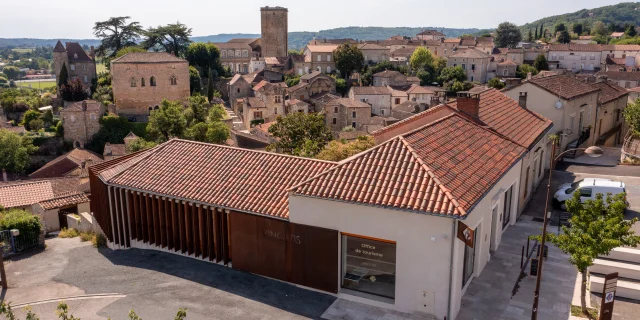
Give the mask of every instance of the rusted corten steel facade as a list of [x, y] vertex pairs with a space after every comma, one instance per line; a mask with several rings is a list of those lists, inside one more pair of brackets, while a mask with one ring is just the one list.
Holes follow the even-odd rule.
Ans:
[[92, 193], [91, 210], [113, 249], [141, 248], [161, 250], [228, 265], [230, 261], [233, 268], [274, 278], [334, 293], [338, 291], [338, 231], [292, 223], [279, 217], [258, 213], [236, 211], [232, 208], [218, 206], [200, 201], [112, 183], [114, 177], [158, 154], [156, 150], [152, 149], [132, 154], [90, 167], [90, 181]]

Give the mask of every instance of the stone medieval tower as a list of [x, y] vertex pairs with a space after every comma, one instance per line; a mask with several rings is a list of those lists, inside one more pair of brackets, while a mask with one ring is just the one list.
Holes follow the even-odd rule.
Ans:
[[59, 40], [53, 50], [53, 70], [57, 79], [59, 78], [60, 72], [64, 63], [68, 72], [69, 65], [67, 52], [65, 48]]
[[261, 7], [261, 39], [262, 57], [286, 57], [288, 49], [288, 9], [281, 7], [267, 7]]

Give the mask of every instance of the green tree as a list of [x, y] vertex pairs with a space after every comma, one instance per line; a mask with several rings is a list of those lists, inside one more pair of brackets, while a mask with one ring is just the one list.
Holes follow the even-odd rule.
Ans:
[[190, 65], [189, 69], [190, 83], [190, 89], [191, 95], [197, 94], [201, 93], [202, 89], [201, 84], [201, 79], [199, 71], [194, 67]]
[[640, 136], [640, 99], [636, 99], [634, 102], [627, 105], [623, 112], [625, 120], [629, 125], [630, 129], [635, 135]]
[[2, 70], [9, 80], [16, 80], [19, 78], [20, 74], [20, 70], [18, 67], [14, 66], [7, 66], [2, 69]]
[[630, 25], [626, 28], [625, 32], [625, 36], [631, 38], [636, 37], [637, 35], [637, 33], [635, 25]]
[[532, 66], [527, 64], [522, 64], [516, 68], [516, 76], [522, 79], [526, 79], [528, 75], [528, 73], [531, 73], [531, 75], [536, 75], [538, 72], [538, 70]]
[[415, 71], [423, 69], [427, 66], [433, 64], [434, 58], [433, 54], [425, 47], [419, 45], [414, 51], [410, 59], [410, 64], [413, 70]]
[[132, 126], [125, 116], [110, 114], [100, 118], [99, 122], [100, 128], [97, 133], [92, 136], [87, 148], [97, 153], [102, 154], [104, 146], [107, 142], [114, 144], [120, 144], [123, 140], [132, 130]]
[[0, 169], [4, 169], [9, 172], [16, 173], [23, 173], [29, 163], [29, 156], [39, 149], [34, 146], [31, 139], [25, 136], [21, 136], [16, 133], [0, 128], [0, 151]]
[[147, 126], [147, 134], [151, 141], [160, 142], [164, 142], [174, 137], [182, 137], [187, 127], [187, 122], [183, 112], [184, 107], [182, 105], [179, 101], [170, 101], [165, 99], [162, 102], [159, 109], [151, 112]]
[[461, 81], [456, 80], [445, 83], [444, 87], [447, 91], [454, 92], [467, 91], [473, 88], [473, 84], [471, 82], [467, 81]]
[[544, 54], [539, 54], [536, 58], [534, 62], [533, 66], [536, 70], [537, 71], [549, 70], [549, 67], [548, 62]]
[[592, 27], [591, 31], [592, 35], [599, 36], [607, 36], [608, 34], [606, 25], [601, 21], [595, 21]]
[[41, 118], [43, 121], [45, 126], [48, 127], [52, 125], [53, 123], [54, 117], [53, 113], [51, 109], [49, 109], [42, 114]]
[[543, 38], [545, 37], [544, 28], [544, 23], [541, 23], [540, 28], [539, 36], [540, 38], [538, 39]]
[[518, 43], [522, 40], [522, 36], [519, 28], [515, 24], [508, 22], [502, 22], [498, 27], [495, 32], [496, 35], [494, 40], [497, 46], [501, 48], [515, 48]]
[[572, 27], [572, 31], [578, 36], [580, 36], [583, 32], [583, 24], [581, 23], [574, 23]]
[[62, 320], [80, 320], [80, 318], [77, 318], [72, 315], [69, 315], [69, 308], [67, 304], [63, 302], [60, 302], [57, 308], [56, 315]]
[[200, 72], [202, 76], [207, 77], [209, 76], [209, 69], [221, 71], [220, 56], [220, 51], [213, 43], [191, 43], [187, 48], [185, 56], [190, 65], [196, 67]]
[[216, 121], [208, 124], [208, 129], [206, 133], [206, 142], [210, 143], [221, 144], [225, 144], [230, 137], [230, 130], [226, 124], [220, 121]]
[[572, 199], [566, 201], [567, 210], [571, 215], [569, 221], [571, 228], [563, 226], [561, 234], [547, 233], [548, 240], [569, 256], [569, 262], [576, 267], [582, 276], [581, 287], [581, 305], [583, 313], [587, 314], [586, 303], [586, 285], [588, 268], [593, 265], [593, 261], [599, 256], [607, 255], [615, 248], [625, 246], [634, 247], [640, 243], [640, 237], [635, 235], [632, 226], [639, 219], [625, 220], [624, 213], [627, 206], [625, 199], [626, 194], [619, 194], [612, 197], [608, 195], [605, 200], [602, 194], [596, 194], [596, 199], [581, 203], [580, 192], [575, 192]]
[[160, 48], [167, 52], [179, 57], [183, 57], [185, 54], [189, 45], [192, 41], [189, 39], [193, 30], [182, 23], [178, 22], [176, 23], [163, 26], [159, 26], [155, 28], [151, 27], [144, 33], [145, 37], [144, 41], [140, 44], [147, 49], [156, 48]]
[[499, 90], [504, 88], [505, 86], [505, 85], [500, 79], [496, 77], [497, 78], [493, 78], [488, 81], [488, 87], [497, 89]]
[[286, 154], [297, 155], [316, 156], [332, 138], [331, 132], [325, 124], [324, 115], [320, 113], [312, 113], [308, 114], [296, 112], [283, 117], [279, 115], [276, 122], [269, 129], [269, 133], [276, 138], [276, 142], [270, 145], [268, 149], [282, 152]]
[[533, 29], [535, 29], [535, 39], [533, 40], [536, 40], [540, 38], [537, 26]]
[[189, 107], [192, 111], [194, 120], [196, 123], [201, 122], [206, 122], [210, 105], [206, 98], [200, 94], [189, 97]]
[[87, 99], [87, 89], [84, 85], [80, 79], [76, 79], [67, 82], [67, 83], [60, 86], [59, 91], [64, 101], [81, 101]]
[[93, 29], [95, 35], [101, 42], [96, 51], [99, 56], [113, 58], [117, 53], [121, 49], [128, 46], [136, 46], [139, 38], [143, 31], [142, 28], [138, 22], [127, 22], [130, 18], [128, 15], [123, 17], [112, 17], [106, 21], [96, 22]]
[[285, 75], [285, 82], [289, 88], [290, 87], [291, 87], [298, 84], [300, 81], [300, 75], [294, 74], [292, 75]]
[[210, 76], [208, 77], [207, 88], [207, 93], [208, 101], [211, 102], [213, 101], [214, 95], [214, 90], [215, 92], [213, 81], [214, 81], [214, 77], [213, 72], [215, 72], [216, 71], [212, 71], [210, 67], [208, 72]]
[[21, 124], [24, 125], [26, 130], [32, 130], [29, 126], [31, 121], [35, 120], [40, 118], [42, 114], [38, 111], [36, 110], [30, 109], [23, 114], [23, 118], [22, 119]]
[[119, 58], [127, 54], [132, 53], [143, 53], [148, 51], [146, 49], [136, 46], [127, 46], [118, 50], [115, 55], [114, 59], [117, 58]]
[[557, 42], [565, 44], [568, 43], [571, 41], [571, 37], [568, 32], [569, 31], [563, 30], [562, 32], [561, 30], [557, 38]]
[[461, 82], [466, 80], [467, 79], [465, 71], [459, 66], [455, 66], [457, 67], [447, 67], [443, 68], [440, 74], [440, 82], [444, 83], [452, 81], [459, 81]]
[[554, 33], [556, 33], [557, 34], [558, 32], [567, 31], [567, 29], [564, 23], [560, 22], [561, 23], [557, 23], [554, 27]]
[[132, 141], [131, 142], [127, 147], [127, 152], [135, 152], [152, 148], [158, 145], [157, 144], [157, 143], [151, 141], [147, 141], [143, 138], [139, 138]]
[[66, 65], [66, 63], [63, 63], [60, 73], [57, 80], [58, 87], [62, 87], [63, 85], [67, 85], [69, 79], [68, 72]]
[[29, 121], [28, 125], [31, 131], [38, 131], [44, 128], [44, 121], [40, 119], [36, 119]]
[[337, 69], [341, 72], [342, 78], [347, 79], [350, 77], [353, 72], [360, 72], [365, 64], [364, 56], [360, 49], [356, 45], [345, 43], [337, 47], [333, 54], [335, 63]]
[[370, 136], [359, 136], [356, 140], [349, 142], [344, 140], [338, 141], [334, 140], [329, 142], [320, 153], [316, 156], [317, 159], [331, 161], [340, 161], [369, 149], [375, 146], [375, 140]]
[[348, 89], [347, 84], [345, 79], [340, 78], [336, 78], [336, 92], [340, 94], [340, 95], [344, 97], [348, 92]]
[[214, 104], [209, 110], [208, 117], [208, 121], [212, 122], [217, 121], [224, 120], [227, 116], [226, 112], [223, 105], [219, 104]]
[[533, 36], [532, 31], [530, 28], [528, 31], [527, 42], [533, 42], [534, 40]]

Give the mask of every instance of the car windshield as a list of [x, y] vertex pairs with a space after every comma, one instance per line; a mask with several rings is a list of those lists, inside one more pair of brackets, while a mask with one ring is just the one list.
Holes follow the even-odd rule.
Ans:
[[573, 189], [577, 188], [580, 184], [581, 183], [585, 180], [583, 179], [581, 180], [579, 180], [571, 184], [571, 188]]
[[575, 190], [575, 186], [574, 188], [572, 184], [572, 187], [565, 190], [565, 194], [572, 194]]

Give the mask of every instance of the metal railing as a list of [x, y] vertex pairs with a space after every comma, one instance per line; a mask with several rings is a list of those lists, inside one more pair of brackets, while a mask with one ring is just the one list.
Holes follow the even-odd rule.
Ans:
[[18, 253], [26, 251], [30, 249], [35, 248], [40, 246], [39, 235], [28, 235], [16, 236], [12, 235], [11, 230], [0, 230], [0, 246], [2, 249], [2, 255], [5, 257]]

